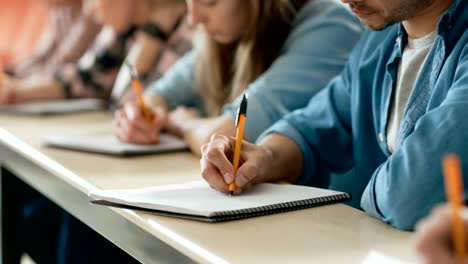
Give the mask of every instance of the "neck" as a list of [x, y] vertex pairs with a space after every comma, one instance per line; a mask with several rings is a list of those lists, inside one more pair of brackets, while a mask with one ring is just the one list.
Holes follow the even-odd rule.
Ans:
[[429, 4], [425, 9], [421, 10], [418, 14], [410, 19], [403, 21], [403, 25], [410, 38], [419, 38], [424, 36], [436, 30], [439, 21], [443, 13], [453, 4], [455, 0], [436, 0]]

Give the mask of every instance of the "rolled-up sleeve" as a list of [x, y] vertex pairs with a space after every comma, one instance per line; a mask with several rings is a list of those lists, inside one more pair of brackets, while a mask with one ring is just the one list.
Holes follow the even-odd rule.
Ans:
[[[361, 198], [361, 207], [371, 215], [391, 224], [397, 228], [411, 230], [420, 219], [428, 214], [435, 205], [445, 201], [445, 194], [442, 186], [444, 185], [442, 173], [441, 161], [444, 155], [449, 152], [458, 154], [462, 157], [468, 157], [468, 142], [464, 131], [468, 131], [468, 123], [465, 116], [468, 111], [468, 54], [464, 55], [464, 60], [459, 63], [454, 74], [454, 81], [441, 105], [423, 115], [417, 122], [413, 132], [402, 141], [401, 145], [374, 173]], [[465, 172], [463, 182], [468, 182], [468, 176]], [[462, 159], [464, 167], [468, 164]]]
[[193, 51], [187, 54], [174, 64], [160, 79], [149, 86], [148, 92], [154, 93], [164, 98], [172, 110], [179, 105], [183, 105], [191, 107], [196, 107], [200, 108], [200, 102], [201, 100], [199, 95], [196, 91], [194, 86], [193, 75], [195, 60], [195, 55]]

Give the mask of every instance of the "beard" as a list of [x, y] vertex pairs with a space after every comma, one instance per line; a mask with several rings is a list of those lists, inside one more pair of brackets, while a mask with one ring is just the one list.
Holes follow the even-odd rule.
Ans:
[[378, 10], [368, 7], [364, 4], [360, 2], [356, 3], [352, 2], [350, 5], [351, 8], [362, 12], [375, 12], [374, 19], [360, 19], [364, 24], [372, 30], [376, 31], [380, 31], [392, 25], [412, 18], [419, 12], [436, 0], [387, 0], [388, 2], [386, 10]]

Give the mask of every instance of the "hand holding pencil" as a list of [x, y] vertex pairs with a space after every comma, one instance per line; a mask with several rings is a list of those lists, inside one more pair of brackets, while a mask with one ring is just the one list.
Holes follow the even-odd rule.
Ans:
[[447, 263], [451, 263], [455, 264], [462, 263], [468, 263], [468, 258], [466, 257], [467, 247], [466, 239], [468, 236], [468, 209], [464, 204], [464, 193], [461, 169], [460, 161], [456, 155], [450, 154], [444, 157], [443, 163], [444, 175], [448, 204], [437, 208], [433, 211], [430, 217], [420, 222], [417, 226], [417, 232], [416, 247], [421, 259], [421, 262], [426, 264]]
[[132, 81], [132, 88], [135, 93], [137, 100], [136, 102], [127, 102], [122, 109], [116, 111], [114, 118], [114, 127], [115, 135], [120, 141], [135, 144], [158, 144], [160, 131], [166, 126], [168, 113], [165, 109], [159, 107], [150, 109], [145, 102], [143, 98], [143, 90], [136, 70], [132, 65], [127, 64], [131, 71]]
[[143, 88], [142, 88], [140, 79], [137, 71], [135, 67], [127, 62], [126, 61], [125, 65], [130, 68], [131, 78], [131, 86], [134, 91], [140, 108], [147, 122], [151, 122], [153, 118], [150, 112], [150, 111], [146, 105], [143, 98]]
[[[430, 215], [419, 223], [416, 228], [416, 236], [415, 247], [419, 258], [417, 264], [439, 264], [443, 263], [460, 264], [468, 264], [468, 259], [460, 259], [457, 254], [453, 244], [453, 238], [452, 209], [449, 204], [444, 204], [434, 209]], [[468, 207], [461, 207], [460, 214], [464, 229], [464, 235], [468, 238]]]
[[233, 194], [238, 195], [257, 183], [269, 181], [265, 172], [270, 165], [272, 159], [271, 153], [263, 147], [250, 143], [242, 139], [247, 107], [247, 98], [243, 98], [244, 103], [239, 107], [238, 116], [236, 123], [236, 138], [223, 135], [213, 135], [210, 141], [202, 146], [201, 150], [202, 154], [201, 161], [201, 173], [204, 180], [208, 182], [210, 186], [220, 192], [232, 195]]

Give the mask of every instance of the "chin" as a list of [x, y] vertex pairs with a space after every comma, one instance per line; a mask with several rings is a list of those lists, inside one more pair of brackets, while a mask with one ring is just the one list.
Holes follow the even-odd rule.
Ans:
[[374, 31], [380, 31], [385, 29], [389, 26], [393, 24], [394, 23], [386, 23], [381, 21], [377, 21], [361, 20], [368, 28]]

